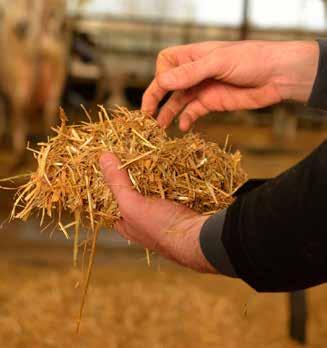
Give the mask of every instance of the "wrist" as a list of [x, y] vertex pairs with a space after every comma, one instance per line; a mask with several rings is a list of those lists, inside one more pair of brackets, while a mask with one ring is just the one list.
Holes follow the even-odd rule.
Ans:
[[184, 220], [177, 226], [174, 226], [174, 235], [167, 234], [167, 244], [161, 252], [165, 256], [184, 266], [203, 273], [217, 273], [216, 269], [208, 262], [202, 251], [200, 244], [200, 234], [202, 227], [209, 217], [209, 216], [198, 215], [194, 215]]
[[293, 42], [287, 42], [279, 43], [276, 52], [273, 56], [273, 63], [274, 67], [273, 72], [273, 81], [283, 101], [290, 100], [305, 103], [309, 100], [317, 73], [319, 60], [319, 44], [315, 41], [295, 41]]

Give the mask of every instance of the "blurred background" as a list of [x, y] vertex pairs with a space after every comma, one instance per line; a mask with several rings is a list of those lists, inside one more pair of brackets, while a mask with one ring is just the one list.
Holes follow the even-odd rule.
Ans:
[[[153, 255], [151, 268], [147, 266], [144, 251], [136, 246], [130, 247], [112, 232], [102, 231], [95, 267], [80, 336], [76, 336], [74, 330], [80, 302], [80, 290], [74, 287], [80, 276], [79, 271], [72, 268], [72, 245], [58, 233], [41, 232], [37, 221], [6, 223], [13, 201], [13, 192], [0, 190], [0, 347], [151, 347], [155, 348], [174, 347], [300, 347], [305, 340], [307, 347], [325, 347], [327, 343], [327, 286], [320, 286], [305, 292], [306, 304], [303, 294], [257, 294], [240, 281], [193, 273]], [[153, 77], [156, 57], [160, 50], [169, 46], [212, 40], [266, 39], [271, 40], [310, 40], [327, 36], [327, 0], [115, 0], [72, 1], [58, 0], [0, 0], [0, 177], [13, 176], [36, 169], [32, 154], [25, 150], [27, 142], [33, 147], [48, 136], [58, 121], [58, 107], [63, 106], [73, 123], [83, 120], [80, 103], [92, 111], [98, 103], [110, 107], [117, 104], [139, 109], [143, 92]], [[299, 104], [286, 103], [281, 105], [255, 111], [208, 115], [197, 123], [193, 129], [207, 139], [223, 144], [228, 133], [234, 149], [240, 149], [243, 156], [243, 165], [250, 177], [265, 178], [274, 176], [296, 163], [327, 137], [327, 113], [311, 109]], [[180, 136], [176, 123], [168, 130], [171, 136]], [[296, 340], [290, 338], [291, 327]], [[290, 321], [292, 311], [295, 319]]]

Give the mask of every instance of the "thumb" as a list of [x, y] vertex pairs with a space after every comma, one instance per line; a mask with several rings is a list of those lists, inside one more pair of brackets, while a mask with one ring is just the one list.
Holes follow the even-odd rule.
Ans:
[[120, 169], [121, 163], [119, 159], [113, 153], [107, 152], [102, 155], [100, 159], [100, 166], [106, 183], [114, 195], [119, 205], [125, 201], [125, 202], [131, 199], [131, 196], [137, 195], [137, 193], [133, 188], [132, 184], [126, 170]]
[[157, 76], [157, 80], [160, 87], [165, 90], [176, 90], [187, 89], [196, 85], [206, 79], [212, 78], [217, 76], [219, 71], [219, 63], [216, 55], [211, 54], [203, 58], [196, 61], [184, 64], [170, 70], [162, 73]]

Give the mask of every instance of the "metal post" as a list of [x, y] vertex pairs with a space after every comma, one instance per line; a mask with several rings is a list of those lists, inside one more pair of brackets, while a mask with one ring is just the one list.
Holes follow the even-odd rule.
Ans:
[[249, 17], [249, 0], [243, 0], [243, 10], [242, 21], [240, 29], [240, 40], [245, 40], [248, 38], [249, 30], [249, 22], [250, 24]]
[[290, 337], [301, 344], [304, 345], [306, 342], [307, 335], [306, 334], [306, 326], [308, 317], [307, 308], [306, 291], [296, 291], [298, 292], [293, 292], [289, 294], [290, 315], [289, 319], [289, 323]]

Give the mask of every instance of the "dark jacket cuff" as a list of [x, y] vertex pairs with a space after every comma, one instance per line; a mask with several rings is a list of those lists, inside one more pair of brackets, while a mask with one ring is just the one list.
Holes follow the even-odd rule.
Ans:
[[311, 107], [318, 108], [323, 110], [327, 110], [327, 40], [318, 40], [320, 51], [317, 75], [314, 84], [310, 98], [308, 104]]
[[223, 231], [224, 224], [226, 212], [226, 209], [219, 212], [207, 219], [201, 230], [200, 237], [200, 245], [203, 253], [206, 258], [211, 265], [216, 268], [219, 273], [231, 277], [237, 277], [236, 273], [233, 266], [230, 261], [221, 239]]

